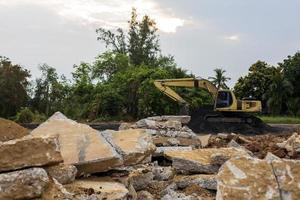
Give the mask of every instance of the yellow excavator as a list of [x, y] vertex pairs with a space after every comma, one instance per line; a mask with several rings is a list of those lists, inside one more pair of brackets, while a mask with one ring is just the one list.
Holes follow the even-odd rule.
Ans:
[[255, 100], [251, 98], [245, 98], [242, 100], [238, 100], [235, 95], [232, 91], [227, 89], [223, 89], [219, 90], [213, 83], [205, 79], [199, 78], [182, 78], [180, 79], [173, 79], [155, 80], [154, 84], [159, 90], [172, 99], [177, 102], [185, 108], [188, 108], [189, 103], [182, 98], [179, 94], [174, 91], [171, 87], [199, 88], [207, 90], [212, 96], [214, 101], [213, 110], [200, 114], [203, 116], [202, 119], [211, 122], [239, 123], [246, 123], [254, 126], [257, 121], [257, 118], [250, 114], [253, 113], [257, 113], [262, 111], [261, 101]]

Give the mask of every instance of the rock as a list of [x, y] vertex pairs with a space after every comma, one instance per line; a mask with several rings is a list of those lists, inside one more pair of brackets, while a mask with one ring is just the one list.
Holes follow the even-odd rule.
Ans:
[[198, 136], [198, 140], [199, 139], [201, 143], [201, 147], [204, 148], [206, 148], [207, 147], [209, 143], [209, 139], [211, 138], [211, 134], [205, 134], [207, 135], [202, 135]]
[[139, 169], [138, 169], [130, 173], [128, 179], [129, 177], [129, 181], [132, 185], [136, 191], [138, 191], [146, 189], [147, 187], [152, 181], [154, 177], [153, 172], [146, 169], [141, 169], [143, 168]]
[[162, 197], [161, 200], [202, 200], [202, 198], [197, 196], [196, 194], [186, 195], [183, 193], [177, 191], [171, 190], [167, 193], [167, 194]]
[[164, 115], [164, 116], [148, 117], [147, 119], [153, 120], [156, 121], [178, 121], [183, 124], [188, 124], [191, 118], [190, 116], [186, 115]]
[[175, 174], [175, 170], [171, 167], [166, 167], [154, 166], [152, 170], [153, 175], [154, 175], [153, 179], [156, 180], [161, 181], [165, 181], [169, 180], [173, 178]]
[[118, 130], [124, 130], [131, 129], [133, 125], [132, 123], [121, 123]]
[[130, 127], [134, 128], [138, 128], [147, 129], [153, 130], [153, 134], [168, 137], [172, 137], [193, 138], [197, 138], [195, 133], [190, 129], [186, 126], [181, 127], [183, 126], [181, 125], [186, 123], [181, 123], [189, 120], [186, 120], [191, 118], [188, 116], [183, 116], [181, 119], [181, 116], [160, 116], [158, 117], [149, 117], [145, 119], [142, 119], [138, 121], [133, 125]]
[[279, 147], [287, 150], [290, 156], [292, 156], [296, 153], [300, 153], [300, 135], [297, 133], [295, 133], [291, 136], [285, 141], [281, 143], [277, 143], [278, 148]]
[[23, 127], [14, 122], [10, 120], [5, 120], [7, 119], [0, 118], [0, 142], [3, 142], [15, 139], [21, 138], [29, 134], [29, 131]]
[[59, 150], [59, 146], [58, 139], [54, 137], [42, 138], [35, 138], [27, 136], [20, 139], [12, 140], [6, 142], [0, 143], [0, 172], [21, 169], [26, 167], [41, 166], [58, 163], [63, 161]]
[[212, 175], [200, 174], [199, 175], [181, 176], [182, 175], [174, 177], [174, 182], [175, 182], [178, 188], [182, 189], [187, 187], [191, 185], [197, 185], [202, 188], [212, 190], [217, 190], [217, 184], [216, 175]]
[[61, 184], [66, 184], [70, 183], [74, 181], [77, 173], [77, 169], [76, 167], [72, 165], [67, 165], [62, 163], [58, 165], [48, 166], [50, 167], [45, 167], [46, 172], [47, 170], [48, 175], [54, 178]]
[[154, 198], [152, 194], [147, 191], [143, 191], [145, 190], [138, 192], [137, 195], [137, 200], [154, 200]]
[[178, 172], [186, 174], [191, 173], [205, 173], [212, 174], [217, 172], [219, 168], [224, 162], [230, 158], [237, 156], [250, 156], [246, 152], [240, 149], [234, 148], [217, 148], [219, 149], [211, 148], [205, 149], [197, 149], [189, 151], [165, 151], [165, 157], [172, 160], [172, 165]]
[[55, 178], [50, 178], [50, 180], [46, 189], [43, 193], [41, 198], [39, 199], [44, 200], [71, 200], [73, 199], [73, 195], [66, 190]]
[[114, 167], [122, 165], [122, 160], [119, 154], [115, 150], [102, 136], [97, 130], [93, 129], [87, 125], [78, 123], [65, 117], [62, 113], [57, 112], [45, 122], [31, 132], [32, 135], [36, 137], [43, 136], [47, 136], [58, 135], [60, 146], [61, 153], [65, 164], [75, 165], [80, 173], [86, 173], [101, 172], [106, 171]]
[[156, 148], [152, 140], [151, 135], [147, 133], [148, 132], [144, 129], [127, 129], [129, 130], [115, 131], [105, 131], [101, 132], [102, 136], [111, 144], [122, 157], [123, 159], [124, 165], [132, 165], [137, 164], [142, 162], [147, 158], [154, 152]]
[[273, 154], [269, 152], [268, 152], [264, 159], [269, 163], [270, 163], [276, 160], [282, 160], [280, 158]]
[[173, 137], [169, 137], [157, 135], [155, 136], [152, 137], [152, 138], [155, 145], [160, 147], [163, 146], [186, 146], [197, 147], [201, 147], [201, 140], [200, 142], [199, 138], [191, 138]]
[[272, 168], [279, 186], [279, 192], [282, 199], [299, 199], [300, 195], [300, 170], [299, 172], [300, 166], [300, 160], [295, 160], [284, 159], [280, 160], [273, 160], [272, 163]]
[[239, 148], [247, 152], [250, 156], [254, 156], [254, 154], [243, 146], [242, 146], [239, 144], [233, 139], [227, 144], [227, 147]]
[[65, 187], [68, 191], [73, 193], [74, 195], [74, 199], [79, 200], [83, 199], [96, 200], [100, 199], [115, 200], [126, 200], [129, 198], [128, 195], [129, 192], [127, 188], [122, 184], [115, 181], [108, 177], [89, 177], [91, 178], [79, 179], [75, 180], [75, 182], [65, 185]]
[[31, 168], [29, 169], [25, 169], [23, 170], [0, 174], [0, 200], [26, 199], [36, 198], [40, 197], [46, 188], [49, 181], [49, 180], [48, 176], [45, 170], [41, 168]]
[[153, 156], [162, 156], [166, 153], [164, 152], [173, 151], [192, 151], [192, 147], [188, 146], [189, 147], [157, 147], [155, 153], [154, 152]]
[[300, 174], [299, 170], [300, 166], [300, 161], [296, 160], [276, 159], [272, 161], [264, 160], [248, 157], [235, 157], [227, 161], [221, 168], [217, 176], [217, 180], [218, 184], [217, 189], [217, 200], [221, 200], [256, 199], [298, 199], [300, 195]]
[[167, 141], [170, 145], [171, 146], [177, 146], [181, 143], [180, 142], [178, 139], [174, 138], [168, 138]]
[[159, 128], [159, 123], [156, 122], [156, 121], [148, 119], [144, 119], [137, 121], [135, 124], [135, 128], [150, 129], [159, 129], [160, 127]]

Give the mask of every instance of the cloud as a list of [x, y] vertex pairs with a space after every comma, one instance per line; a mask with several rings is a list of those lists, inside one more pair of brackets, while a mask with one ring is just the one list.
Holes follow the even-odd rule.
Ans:
[[227, 40], [234, 41], [239, 41], [240, 39], [241, 38], [237, 35], [232, 35], [231, 36], [227, 36], [223, 37]]
[[127, 21], [129, 18], [132, 7], [137, 8], [138, 14], [142, 16], [147, 14], [156, 21], [158, 29], [163, 32], [170, 33], [176, 32], [177, 28], [183, 26], [186, 20], [175, 16], [169, 9], [162, 8], [158, 3], [153, 0], [0, 0], [0, 6], [36, 5], [42, 6], [52, 10], [60, 16], [67, 20], [74, 21], [82, 25], [87, 26], [109, 28], [114, 28], [118, 27], [125, 28], [127, 27]]

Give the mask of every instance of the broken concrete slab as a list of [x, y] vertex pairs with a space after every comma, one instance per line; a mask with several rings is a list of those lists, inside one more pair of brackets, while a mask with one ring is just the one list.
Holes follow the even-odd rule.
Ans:
[[217, 189], [217, 200], [221, 200], [256, 199], [298, 199], [300, 195], [300, 174], [298, 169], [300, 168], [300, 161], [298, 160], [277, 159], [269, 160], [263, 160], [247, 157], [236, 157], [227, 161], [221, 168], [217, 176], [217, 180], [218, 184]]
[[[51, 178], [50, 177], [49, 182], [45, 190], [42, 194], [41, 198], [37, 199], [40, 200], [72, 200], [73, 198], [73, 194], [69, 193], [63, 186], [63, 185], [58, 182], [55, 178]], [[37, 200], [36, 198], [35, 200]]]
[[191, 175], [187, 176], [179, 175], [174, 177], [174, 181], [176, 184], [178, 188], [182, 189], [187, 187], [191, 185], [197, 185], [202, 188], [212, 190], [217, 190], [217, 184], [216, 175], [199, 174], [196, 175]]
[[203, 135], [199, 135], [198, 138], [199, 139], [201, 143], [201, 147], [204, 148], [206, 148], [209, 144], [209, 139], [211, 138], [211, 134], [207, 134]]
[[172, 166], [179, 172], [184, 174], [195, 173], [204, 173], [211, 174], [216, 173], [222, 164], [227, 160], [233, 157], [238, 156], [250, 156], [246, 152], [240, 149], [234, 148], [221, 148], [217, 149], [213, 148], [208, 148], [206, 149], [197, 149], [189, 151], [165, 151], [164, 156], [168, 159], [172, 160]]
[[136, 191], [145, 190], [152, 181], [154, 177], [153, 172], [147, 169], [140, 168], [130, 173], [128, 177], [129, 182], [130, 182]]
[[201, 147], [201, 140], [200, 142], [199, 138], [192, 138], [174, 137], [169, 137], [158, 135], [152, 137], [155, 145], [160, 147], [163, 146], [186, 146], [197, 147]]
[[268, 152], [264, 159], [265, 160], [269, 163], [270, 163], [276, 160], [282, 160], [280, 158], [270, 152]]
[[101, 135], [115, 148], [118, 153], [122, 156], [124, 165], [132, 165], [136, 164], [141, 163], [144, 161], [149, 161], [148, 157], [150, 157], [155, 150], [156, 148], [153, 142], [150, 134], [144, 129], [130, 129], [126, 130], [118, 131], [113, 131], [109, 130], [101, 132]]
[[192, 147], [189, 146], [185, 147], [180, 146], [180, 147], [173, 146], [171, 147], [157, 147], [156, 150], [153, 155], [155, 157], [160, 156], [162, 156], [166, 153], [164, 152], [173, 151], [192, 151]]
[[300, 135], [297, 133], [293, 133], [293, 135], [291, 136], [285, 141], [281, 143], [277, 143], [278, 148], [279, 147], [287, 150], [290, 156], [292, 156], [297, 153], [300, 153]]
[[299, 199], [300, 195], [300, 170], [299, 172], [300, 166], [300, 161], [298, 160], [292, 160], [286, 159], [278, 160], [272, 160], [271, 164], [279, 186], [279, 192], [282, 199]]
[[162, 116], [158, 116], [150, 117], [146, 118], [152, 120], [157, 121], [161, 121], [159, 122], [166, 121], [178, 121], [183, 124], [185, 124], [189, 123], [189, 122], [191, 118], [191, 116], [185, 115], [164, 115]]
[[152, 194], [147, 191], [142, 190], [144, 191], [139, 191], [137, 194], [137, 200], [154, 200], [154, 198]]
[[28, 167], [41, 166], [59, 163], [63, 161], [62, 157], [60, 153], [58, 139], [55, 137], [36, 138], [29, 136], [27, 136], [20, 139], [12, 140], [6, 142], [0, 143], [0, 172], [20, 169]]
[[153, 179], [155, 180], [162, 181], [166, 181], [172, 179], [175, 175], [175, 170], [171, 167], [170, 166], [166, 167], [157, 166], [153, 166], [152, 168], [152, 172], [154, 176]]
[[66, 184], [70, 183], [74, 181], [77, 173], [77, 169], [76, 167], [72, 165], [68, 165], [61, 163], [60, 164], [46, 167], [44, 169], [47, 171], [48, 175], [54, 178], [61, 184]]
[[87, 125], [78, 123], [65, 117], [64, 115], [59, 112], [57, 112], [45, 122], [31, 132], [32, 135], [36, 137], [45, 136], [58, 136], [58, 141], [59, 139], [61, 153], [65, 164], [75, 165], [78, 169], [79, 173], [86, 173], [101, 172], [106, 171], [116, 166], [122, 165], [122, 160], [119, 154], [115, 150], [103, 137], [97, 130], [93, 129]]
[[65, 188], [70, 192], [74, 194], [74, 199], [99, 199], [120, 200], [127, 200], [129, 197], [129, 192], [127, 188], [122, 184], [113, 180], [109, 177], [90, 177], [88, 178], [75, 180], [73, 183], [65, 185]]
[[36, 198], [40, 197], [46, 188], [49, 181], [48, 175], [47, 174], [45, 170], [41, 168], [29, 168], [31, 169], [26, 169], [18, 171], [8, 172], [10, 173], [4, 173], [0, 174], [0, 198], [1, 200], [24, 199], [29, 199]]

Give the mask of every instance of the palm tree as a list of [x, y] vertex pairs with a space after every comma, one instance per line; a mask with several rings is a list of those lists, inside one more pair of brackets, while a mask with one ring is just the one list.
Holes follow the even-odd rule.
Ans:
[[291, 83], [286, 79], [284, 77], [283, 73], [282, 73], [280, 68], [278, 68], [274, 73], [272, 77], [272, 81], [269, 89], [266, 95], [268, 100], [267, 101], [268, 108], [272, 115], [280, 114], [280, 113], [282, 109], [282, 105], [286, 102], [288, 98], [293, 92], [293, 87]]
[[213, 84], [219, 89], [221, 88], [222, 89], [228, 89], [228, 86], [226, 84], [227, 81], [231, 79], [230, 77], [226, 77], [225, 74], [226, 70], [224, 70], [220, 68], [216, 68], [215, 70], [214, 68], [215, 76], [216, 77], [211, 77], [207, 78], [210, 79]]

